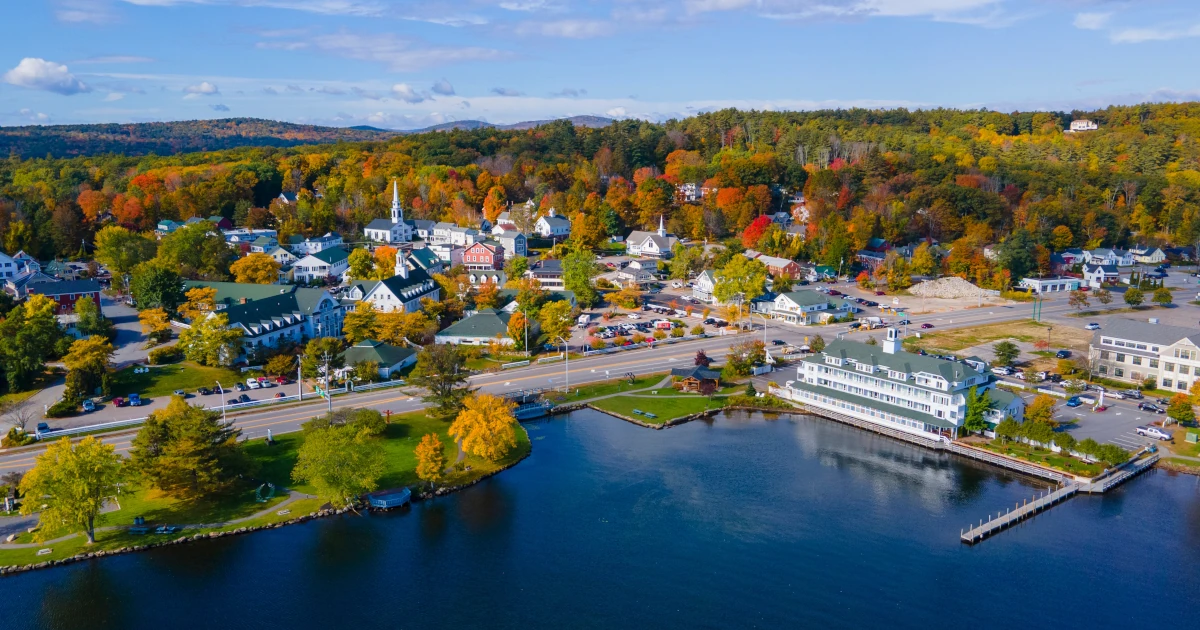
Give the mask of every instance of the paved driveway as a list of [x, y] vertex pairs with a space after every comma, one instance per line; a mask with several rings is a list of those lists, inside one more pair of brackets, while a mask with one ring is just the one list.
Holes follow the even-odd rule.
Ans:
[[114, 342], [115, 351], [113, 360], [114, 364], [118, 369], [133, 363], [143, 362], [147, 357], [149, 351], [144, 347], [147, 340], [146, 336], [142, 332], [136, 309], [118, 300], [102, 296], [102, 313], [113, 322], [116, 329], [116, 338]]

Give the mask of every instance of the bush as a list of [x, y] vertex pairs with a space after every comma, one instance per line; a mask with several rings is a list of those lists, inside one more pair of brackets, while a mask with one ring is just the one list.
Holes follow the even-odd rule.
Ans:
[[148, 362], [152, 365], [161, 365], [180, 361], [183, 357], [183, 350], [177, 345], [166, 346], [152, 350], [148, 354]]
[[50, 418], [59, 418], [72, 416], [78, 414], [78, 403], [62, 399], [49, 407], [45, 413], [45, 417]]
[[794, 408], [786, 401], [773, 395], [768, 394], [760, 398], [755, 396], [737, 395], [731, 396], [726, 399], [727, 406], [750, 407], [765, 409], [778, 409], [791, 410]]
[[21, 430], [15, 426], [10, 428], [9, 432], [0, 442], [0, 446], [7, 448], [22, 446], [35, 442], [36, 438], [32, 435]]
[[660, 330], [654, 330], [653, 337], [657, 340], [661, 340], [665, 339], [667, 335], [664, 331]]
[[689, 334], [695, 336], [704, 334], [704, 329], [702, 325], [696, 325], [690, 329]]
[[592, 338], [589, 343], [590, 347], [594, 350], [601, 350], [605, 348], [607, 344], [604, 340], [597, 338]]
[[680, 327], [675, 327], [670, 331], [670, 336], [674, 338], [682, 338], [685, 334], [684, 329]]

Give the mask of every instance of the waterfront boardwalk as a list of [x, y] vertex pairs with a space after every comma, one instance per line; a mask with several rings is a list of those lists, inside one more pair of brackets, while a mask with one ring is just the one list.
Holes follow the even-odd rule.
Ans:
[[962, 542], [973, 545], [989, 537], [1068, 499], [1078, 493], [1102, 493], [1151, 468], [1160, 458], [1159, 453], [1153, 453], [1146, 457], [1135, 458], [1104, 478], [1088, 483], [1071, 482], [1056, 490], [1042, 495], [1034, 500], [989, 518], [985, 521], [981, 520], [979, 525], [962, 530], [960, 534]]

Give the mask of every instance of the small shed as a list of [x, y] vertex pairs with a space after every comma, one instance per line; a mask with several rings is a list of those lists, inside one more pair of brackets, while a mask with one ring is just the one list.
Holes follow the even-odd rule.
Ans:
[[402, 506], [411, 502], [411, 491], [406, 487], [403, 488], [379, 491], [367, 495], [368, 503], [372, 509], [390, 509]]
[[671, 375], [681, 379], [673, 385], [682, 392], [699, 393], [704, 382], [710, 382], [715, 386], [719, 385], [720, 372], [701, 366], [694, 366], [687, 368], [680, 368], [672, 369]]

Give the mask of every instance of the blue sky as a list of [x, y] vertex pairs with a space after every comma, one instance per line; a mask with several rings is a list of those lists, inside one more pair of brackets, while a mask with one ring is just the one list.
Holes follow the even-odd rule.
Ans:
[[1180, 0], [429, 0], [25, 0], [6, 3], [0, 41], [0, 125], [176, 120], [245, 116], [340, 126], [364, 124], [401, 129], [469, 118], [501, 123], [584, 114], [659, 120], [718, 108], [805, 109], [842, 106], [991, 107], [1006, 110], [1094, 108], [1114, 103], [1200, 99], [1200, 78], [1194, 62], [1200, 52], [1200, 1]]

